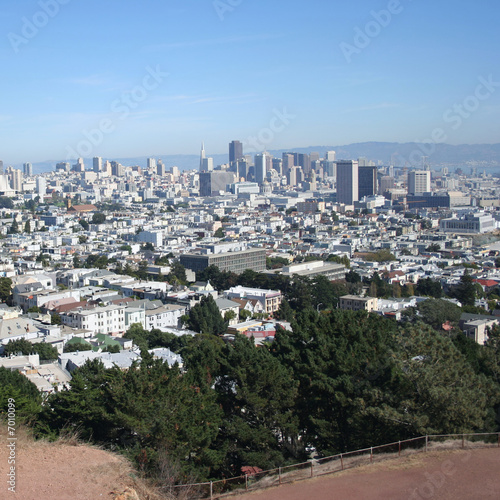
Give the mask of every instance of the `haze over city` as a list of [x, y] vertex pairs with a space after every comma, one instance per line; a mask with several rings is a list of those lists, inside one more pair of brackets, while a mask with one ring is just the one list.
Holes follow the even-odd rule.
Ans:
[[488, 0], [477, 3], [444, 0], [440, 2], [399, 0], [346, 2], [241, 0], [143, 2], [43, 0], [23, 1], [2, 4], [3, 41], [0, 47], [3, 64], [0, 156], [6, 164], [70, 159], [77, 156], [128, 157], [170, 154], [198, 154], [203, 140], [209, 154], [224, 153], [230, 140], [240, 138], [248, 152], [371, 141], [476, 144], [499, 141], [500, 74], [496, 73], [499, 38], [496, 22], [498, 4]]

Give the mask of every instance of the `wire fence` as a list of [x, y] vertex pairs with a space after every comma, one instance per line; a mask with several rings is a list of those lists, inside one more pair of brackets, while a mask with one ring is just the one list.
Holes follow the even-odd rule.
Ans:
[[215, 499], [244, 491], [255, 491], [304, 479], [322, 476], [389, 459], [406, 457], [413, 454], [430, 451], [495, 447], [500, 448], [500, 433], [471, 433], [463, 434], [429, 435], [339, 454], [327, 457], [309, 460], [305, 462], [239, 476], [223, 480], [200, 483], [173, 486], [171, 492], [180, 499]]

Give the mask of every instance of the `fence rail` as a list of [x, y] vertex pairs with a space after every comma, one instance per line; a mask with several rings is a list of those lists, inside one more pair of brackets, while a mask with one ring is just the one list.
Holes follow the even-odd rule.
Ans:
[[338, 454], [327, 457], [309, 460], [304, 462], [222, 480], [199, 483], [172, 486], [172, 493], [182, 494], [182, 492], [189, 492], [189, 499], [215, 499], [244, 491], [253, 491], [304, 479], [330, 474], [392, 458], [406, 457], [411, 454], [433, 450], [467, 449], [489, 447], [500, 447], [500, 433], [466, 433], [462, 434], [429, 435]]

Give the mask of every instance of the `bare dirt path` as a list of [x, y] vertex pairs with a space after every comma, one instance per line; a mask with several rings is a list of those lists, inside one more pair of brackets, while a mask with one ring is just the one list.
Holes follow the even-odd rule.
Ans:
[[376, 464], [313, 479], [301, 481], [235, 497], [239, 500], [416, 500], [424, 499], [455, 500], [465, 500], [500, 499], [500, 448], [432, 452], [413, 455], [402, 460], [389, 460]]

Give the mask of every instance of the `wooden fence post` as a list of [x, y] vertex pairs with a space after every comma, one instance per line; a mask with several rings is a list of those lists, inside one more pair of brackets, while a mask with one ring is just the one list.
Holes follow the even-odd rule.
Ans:
[[279, 467], [279, 485], [283, 484], [282, 483], [281, 471], [281, 467]]
[[211, 480], [210, 485], [210, 499], [212, 500], [213, 498], [213, 483]]
[[401, 441], [399, 441], [399, 446], [398, 455], [400, 458], [401, 454]]
[[429, 451], [428, 450], [428, 435], [426, 435], [425, 438], [425, 452]]
[[310, 476], [312, 479], [313, 475], [313, 463], [311, 460], [310, 465], [311, 463], [310, 468]]
[[[344, 470], [343, 456], [344, 455], [340, 454], [341, 462], [341, 470]], [[500, 433], [499, 435], [499, 444], [500, 442]]]

